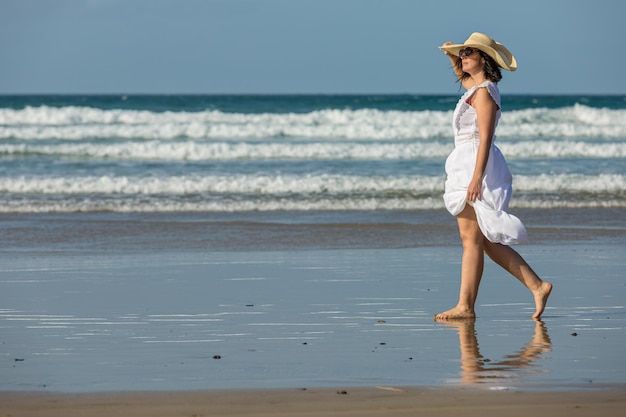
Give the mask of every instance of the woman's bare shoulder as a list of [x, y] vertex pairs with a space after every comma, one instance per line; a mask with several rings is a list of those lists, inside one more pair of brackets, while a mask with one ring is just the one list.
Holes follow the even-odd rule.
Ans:
[[494, 99], [486, 87], [487, 86], [479, 86], [476, 90], [472, 95], [472, 106], [476, 108], [477, 107], [493, 107], [497, 109], [499, 108], [499, 106]]

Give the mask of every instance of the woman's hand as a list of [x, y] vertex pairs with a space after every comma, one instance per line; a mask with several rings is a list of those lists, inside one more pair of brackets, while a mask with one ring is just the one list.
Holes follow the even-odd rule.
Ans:
[[482, 179], [472, 179], [468, 186], [467, 193], [467, 200], [473, 202], [477, 200], [481, 200]]
[[[448, 42], [443, 43], [440, 48], [444, 46], [450, 45], [454, 44], [450, 41], [446, 41]], [[448, 56], [452, 56], [450, 52], [446, 50], [443, 50], [444, 54]]]
[[[451, 65], [453, 70], [455, 74], [460, 80], [464, 79], [465, 75], [461, 67], [460, 63], [460, 59], [457, 55], [453, 54], [447, 50], [443, 49], [442, 50], [444, 53], [450, 60]], [[439, 47], [440, 49], [446, 46], [454, 44], [450, 41], [447, 41]], [[469, 88], [464, 84], [462, 85], [466, 88]]]

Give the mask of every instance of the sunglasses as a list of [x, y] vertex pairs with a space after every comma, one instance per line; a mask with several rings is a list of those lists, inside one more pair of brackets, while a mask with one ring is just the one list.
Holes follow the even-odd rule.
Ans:
[[468, 57], [475, 51], [477, 51], [477, 49], [476, 49], [468, 47], [466, 48], [464, 48], [459, 51], [459, 58], [462, 58], [463, 56]]

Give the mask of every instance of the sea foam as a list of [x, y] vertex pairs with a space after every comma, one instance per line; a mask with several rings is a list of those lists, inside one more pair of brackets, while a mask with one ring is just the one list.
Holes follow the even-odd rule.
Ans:
[[[130, 176], [115, 176], [111, 175], [66, 177], [32, 176], [8, 177], [0, 178], [0, 192], [7, 193], [40, 194], [110, 194], [153, 195], [248, 194], [252, 196], [303, 194], [333, 195], [354, 195], [375, 194], [383, 197], [391, 195], [421, 196], [426, 195], [439, 195], [443, 192], [444, 176], [368, 176], [323, 174], [287, 175], [197, 175], [158, 177]], [[626, 175], [614, 174], [588, 175], [574, 174], [542, 175], [533, 176], [517, 175], [514, 180], [514, 189], [518, 192], [561, 192], [584, 193], [591, 195], [598, 193], [611, 193], [626, 198]]]
[[[400, 210], [443, 209], [444, 160], [453, 149], [452, 112], [437, 104], [436, 110], [407, 110], [328, 108], [299, 112], [232, 112], [211, 109], [194, 111], [155, 111], [152, 105], [143, 110], [109, 109], [75, 106], [56, 107], [47, 105], [0, 109], [0, 212], [79, 212], [102, 211], [126, 212], [181, 211], [362, 210]], [[527, 108], [503, 112], [495, 140], [515, 171], [511, 207], [539, 208], [580, 207], [626, 207], [626, 175], [622, 167], [626, 152], [626, 110], [575, 105], [556, 108]]]
[[[157, 112], [142, 110], [108, 110], [72, 106], [59, 108], [46, 106], [19, 109], [0, 109], [0, 139], [44, 140], [55, 139], [71, 140], [124, 138], [129, 139], [173, 139], [177, 138], [204, 139], [304, 138], [349, 139], [429, 139], [451, 137], [451, 111], [406, 111], [367, 109], [351, 110], [326, 109], [305, 113], [265, 113], [257, 114], [231, 113], [214, 110], [194, 112]], [[579, 105], [555, 109], [529, 109], [504, 112], [498, 130], [499, 137], [526, 138], [602, 138], [607, 139], [626, 138], [626, 110], [600, 109]]]
[[[74, 157], [129, 160], [227, 161], [232, 160], [414, 160], [429, 158], [444, 158], [451, 152], [453, 145], [450, 141], [395, 141], [362, 143], [345, 141], [298, 142], [276, 141], [260, 143], [221, 141], [214, 142], [192, 141], [167, 141], [147, 140], [145, 141], [117, 141], [113, 143], [71, 143], [66, 141], [54, 144], [48, 142], [42, 143], [0, 144], [0, 155], [15, 156], [42, 155], [54, 157]], [[497, 143], [508, 159], [521, 158], [626, 158], [626, 141], [598, 143], [572, 140], [558, 141], [541, 140], [509, 142], [502, 140]]]

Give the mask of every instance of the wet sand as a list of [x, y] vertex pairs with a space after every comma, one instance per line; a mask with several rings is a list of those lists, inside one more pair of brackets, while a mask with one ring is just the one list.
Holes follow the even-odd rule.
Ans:
[[530, 292], [492, 263], [487, 263], [474, 322], [437, 323], [432, 315], [453, 303], [458, 293], [459, 249], [454, 247], [424, 247], [404, 249], [326, 250], [253, 252], [215, 252], [106, 253], [88, 251], [64, 253], [14, 253], [2, 255], [0, 326], [0, 390], [77, 392], [280, 388], [389, 385], [412, 386], [454, 386], [472, 383], [496, 388], [541, 387], [564, 389], [626, 382], [623, 347], [626, 343], [626, 287], [623, 274], [626, 261], [621, 247], [598, 245], [543, 245], [520, 248], [536, 270], [556, 286], [541, 323], [530, 319], [535, 307]]
[[[623, 412], [626, 378], [623, 347], [626, 343], [626, 292], [624, 246], [615, 244], [625, 240], [624, 228], [599, 224], [561, 229], [552, 227], [546, 234], [558, 236], [517, 247], [539, 274], [556, 286], [540, 323], [529, 319], [534, 309], [532, 297], [517, 281], [487, 261], [475, 321], [437, 323], [432, 315], [452, 305], [457, 295], [461, 252], [456, 241], [428, 241], [429, 234], [450, 229], [442, 220], [417, 224], [403, 235], [404, 223], [348, 224], [282, 224], [200, 221], [196, 218], [169, 222], [166, 214], [155, 219], [79, 216], [26, 216], [3, 221], [4, 243], [0, 256], [0, 416], [197, 415], [381, 415], [459, 415], [479, 416], [542, 413], [550, 415], [618, 415]], [[222, 246], [227, 237], [237, 235], [246, 242]], [[231, 235], [209, 236], [222, 230]], [[286, 248], [287, 241], [300, 243]]]

